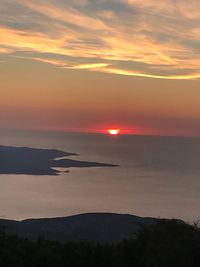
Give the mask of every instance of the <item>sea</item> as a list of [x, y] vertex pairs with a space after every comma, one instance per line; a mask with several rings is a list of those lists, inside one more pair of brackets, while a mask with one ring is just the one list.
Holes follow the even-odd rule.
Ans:
[[188, 222], [197, 222], [200, 218], [200, 138], [174, 137], [145, 136], [123, 135], [113, 136], [105, 134], [46, 132], [9, 130], [0, 130], [0, 145], [37, 148], [52, 148], [80, 154], [69, 158], [80, 160], [117, 164], [117, 167], [71, 168], [69, 172], [63, 172], [58, 176], [7, 175], [0, 175], [0, 218], [20, 220], [30, 218], [59, 217], [91, 212], [107, 212], [127, 214], [132, 214], [145, 217], [174, 218], [182, 219]]

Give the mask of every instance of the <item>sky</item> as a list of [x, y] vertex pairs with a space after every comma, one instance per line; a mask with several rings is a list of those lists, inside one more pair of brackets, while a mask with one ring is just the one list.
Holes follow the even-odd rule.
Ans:
[[161, 1], [151, 0], [28, 0], [0, 0], [0, 129], [18, 129], [64, 131], [104, 132], [109, 128], [121, 128], [121, 133], [140, 134], [195, 136], [200, 136], [200, 9], [200, 0], [167, 0]]

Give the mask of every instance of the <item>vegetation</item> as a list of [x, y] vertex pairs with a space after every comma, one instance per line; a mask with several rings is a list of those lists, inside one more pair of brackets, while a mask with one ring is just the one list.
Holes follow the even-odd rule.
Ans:
[[140, 267], [187, 267], [200, 266], [200, 228], [196, 225], [192, 226], [176, 220], [160, 220], [157, 224], [143, 227], [138, 233], [135, 239], [126, 240], [116, 244], [99, 244], [85, 241], [60, 243], [52, 241], [48, 241], [41, 238], [36, 241], [21, 239], [16, 236], [7, 236], [3, 230], [0, 236], [0, 266], [3, 267], [61, 267], [63, 266], [68, 267], [123, 267], [133, 266]]

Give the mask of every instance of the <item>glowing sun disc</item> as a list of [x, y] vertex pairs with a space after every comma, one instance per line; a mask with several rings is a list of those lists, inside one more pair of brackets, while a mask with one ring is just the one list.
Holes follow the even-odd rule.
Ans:
[[118, 135], [120, 131], [120, 129], [108, 129], [107, 132], [111, 135]]

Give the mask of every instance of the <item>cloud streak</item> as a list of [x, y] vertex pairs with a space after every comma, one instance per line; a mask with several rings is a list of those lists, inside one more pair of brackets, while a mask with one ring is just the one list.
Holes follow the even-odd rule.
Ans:
[[89, 1], [85, 0], [73, 1], [60, 1], [46, 0], [42, 1], [20, 0], [7, 1], [2, 0], [0, 4], [0, 54], [10, 54], [14, 55], [19, 52], [24, 57], [63, 68], [82, 69], [121, 75], [138, 76], [165, 79], [200, 79], [199, 62], [200, 48], [200, 16], [198, 11], [200, 7], [199, 1], [195, 0], [190, 1], [180, 0], [175, 1], [169, 0], [159, 2], [155, 0], [142, 1], [136, 0], [101, 0]]

